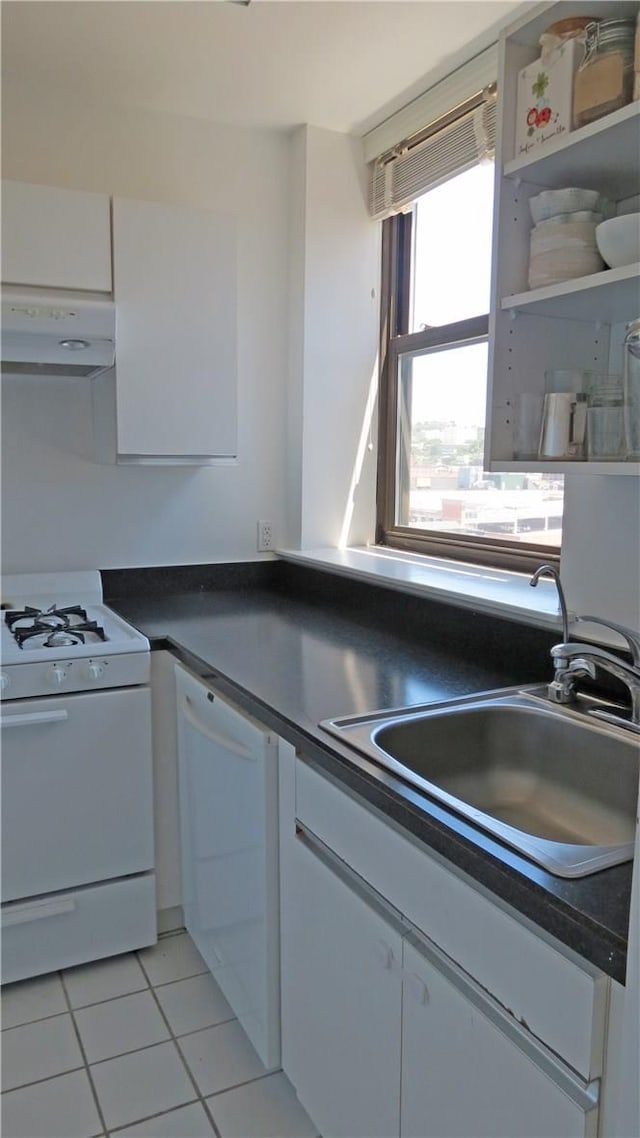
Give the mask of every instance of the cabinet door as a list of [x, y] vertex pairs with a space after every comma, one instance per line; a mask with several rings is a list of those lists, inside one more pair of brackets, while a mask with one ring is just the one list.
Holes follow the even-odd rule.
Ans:
[[399, 1132], [401, 979], [399, 971], [402, 945], [399, 933], [322, 859], [315, 846], [298, 834], [290, 880], [293, 897], [283, 899], [283, 904], [295, 904], [296, 918], [288, 925], [287, 969], [281, 977], [290, 1021], [286, 1027], [289, 1055], [288, 1073], [300, 1100], [325, 1138], [391, 1138]]
[[566, 1138], [596, 1134], [595, 1090], [584, 1086], [572, 1072], [514, 1023], [510, 1032], [506, 1015], [496, 1011], [483, 992], [446, 958], [437, 962], [437, 949], [429, 960], [405, 941], [404, 948], [401, 1126], [403, 1138]]
[[228, 457], [236, 456], [236, 241], [233, 220], [216, 215], [175, 206], [115, 198], [113, 202], [114, 292], [117, 308], [117, 454], [135, 458]]
[[10, 181], [2, 181], [2, 280], [9, 283], [33, 286], [111, 292], [110, 198], [106, 195]]

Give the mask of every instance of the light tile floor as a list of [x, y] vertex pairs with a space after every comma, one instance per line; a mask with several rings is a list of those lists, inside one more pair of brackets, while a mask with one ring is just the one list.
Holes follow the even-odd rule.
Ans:
[[317, 1132], [283, 1073], [267, 1074], [187, 933], [166, 934], [151, 948], [6, 986], [2, 990], [2, 1138], [188, 1138], [315, 1138]]

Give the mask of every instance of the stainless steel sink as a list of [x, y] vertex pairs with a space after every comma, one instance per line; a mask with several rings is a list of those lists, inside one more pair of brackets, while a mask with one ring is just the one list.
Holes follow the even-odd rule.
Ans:
[[506, 689], [449, 702], [325, 721], [320, 725], [347, 744], [551, 872], [562, 877], [580, 877], [633, 858], [640, 749], [640, 737], [629, 730], [593, 719], [584, 711], [555, 706], [536, 694], [544, 689]]

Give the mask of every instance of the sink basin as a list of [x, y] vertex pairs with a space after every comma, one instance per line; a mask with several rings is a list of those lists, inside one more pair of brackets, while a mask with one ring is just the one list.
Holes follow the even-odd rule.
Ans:
[[559, 877], [580, 877], [633, 858], [640, 749], [640, 737], [629, 730], [590, 718], [585, 712], [554, 705], [537, 695], [538, 689], [509, 689], [443, 703], [325, 721], [320, 725], [352, 747]]

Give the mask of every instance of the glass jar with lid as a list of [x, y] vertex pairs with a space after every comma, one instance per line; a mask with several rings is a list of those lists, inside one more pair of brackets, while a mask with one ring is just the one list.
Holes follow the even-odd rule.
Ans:
[[575, 129], [614, 111], [632, 101], [634, 78], [634, 49], [635, 19], [611, 18], [591, 22], [582, 33], [585, 42], [584, 55], [574, 78], [573, 121]]
[[626, 325], [626, 332], [624, 340], [623, 359], [624, 422], [627, 457], [634, 461], [640, 461], [640, 317]]

